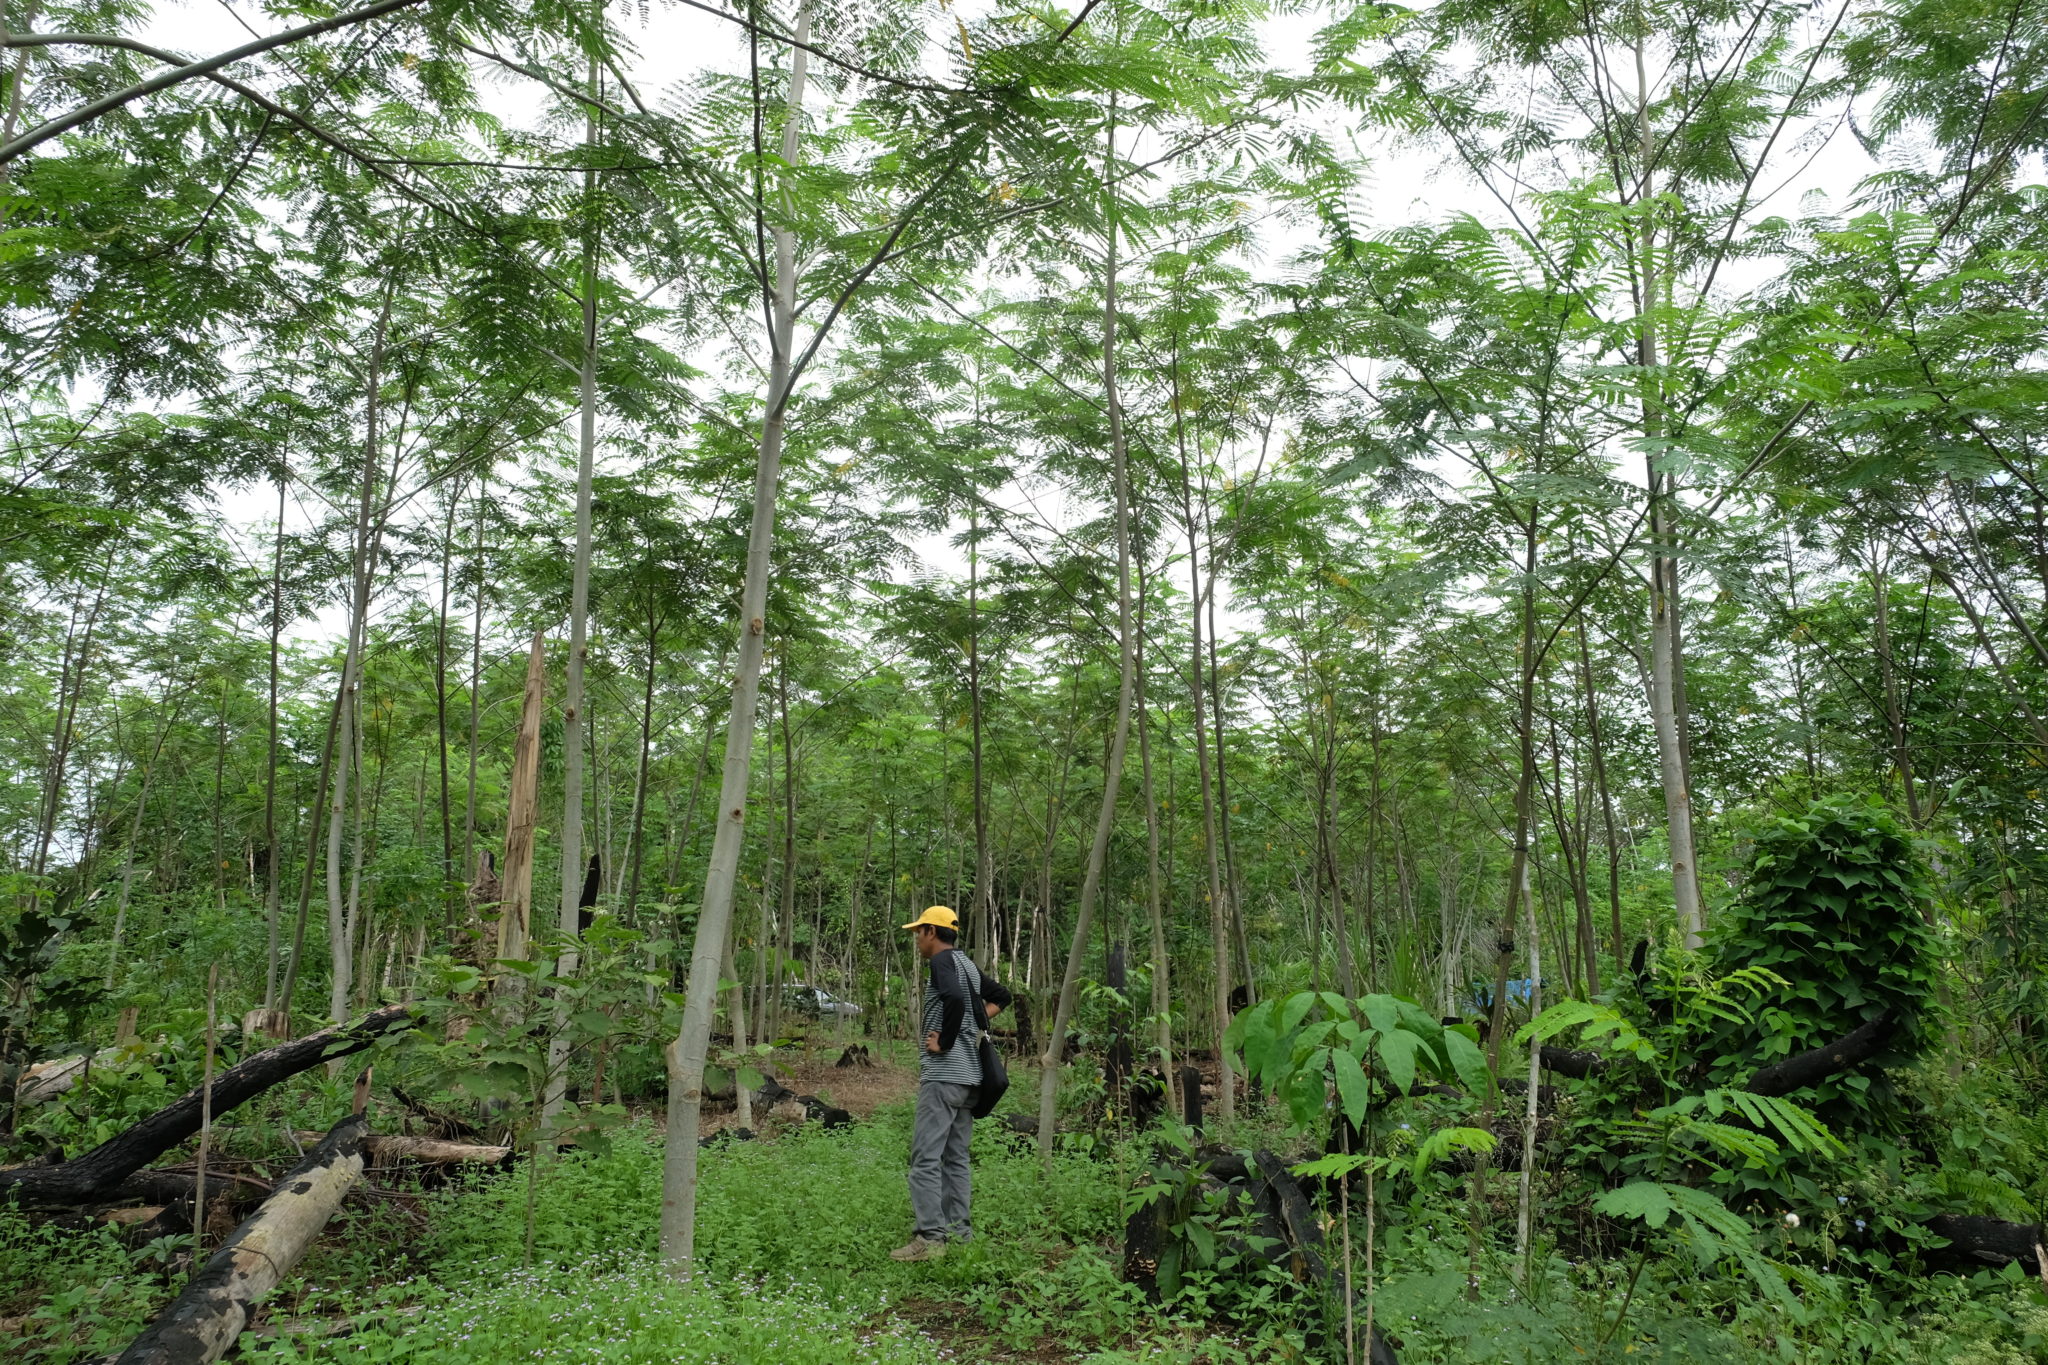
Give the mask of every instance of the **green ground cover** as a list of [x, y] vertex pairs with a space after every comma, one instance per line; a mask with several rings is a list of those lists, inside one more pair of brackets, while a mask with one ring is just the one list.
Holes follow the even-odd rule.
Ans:
[[[354, 1201], [243, 1343], [242, 1360], [494, 1365], [536, 1360], [738, 1365], [923, 1365], [944, 1360], [1223, 1362], [1313, 1360], [1312, 1320], [1273, 1277], [1195, 1274], [1169, 1302], [1149, 1305], [1118, 1273], [1124, 1198], [1145, 1170], [1147, 1151], [1136, 1140], [1057, 1154], [1049, 1171], [984, 1125], [976, 1144], [977, 1239], [937, 1263], [903, 1266], [887, 1259], [909, 1221], [902, 1171], [909, 1114], [898, 1105], [847, 1132], [800, 1131], [707, 1153], [699, 1218], [703, 1281], [694, 1291], [671, 1282], [656, 1264], [660, 1139], [643, 1124], [623, 1128], [604, 1151], [563, 1153], [531, 1183], [519, 1172], [426, 1194], [416, 1204]], [[2017, 1274], [1929, 1277], [1911, 1292], [1814, 1264], [1794, 1278], [1804, 1313], [1790, 1316], [1734, 1273], [1663, 1256], [1580, 1261], [1554, 1250], [1524, 1296], [1505, 1257], [1485, 1260], [1478, 1303], [1464, 1299], [1465, 1213], [1446, 1183], [1378, 1210], [1375, 1309], [1409, 1363], [1685, 1360], [1689, 1362], [1897, 1361], [1944, 1365], [2027, 1365], [2048, 1359], [2048, 1294]], [[0, 1211], [0, 1284], [8, 1287], [12, 1356], [35, 1365], [69, 1365], [117, 1351], [166, 1298], [168, 1246], [125, 1248], [111, 1231], [35, 1229], [13, 1211]], [[1364, 1228], [1354, 1221], [1361, 1275]], [[1239, 1139], [1275, 1140], [1246, 1127]]]

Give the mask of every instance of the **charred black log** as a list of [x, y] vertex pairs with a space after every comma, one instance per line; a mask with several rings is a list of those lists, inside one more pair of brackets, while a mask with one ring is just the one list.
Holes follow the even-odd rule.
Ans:
[[1818, 1083], [1830, 1076], [1849, 1069], [1877, 1054], [1889, 1040], [1892, 1032], [1892, 1012], [1887, 1008], [1834, 1042], [1785, 1059], [1756, 1071], [1745, 1088], [1752, 1093], [1771, 1097], [1783, 1096]]
[[1185, 1126], [1196, 1132], [1201, 1132], [1203, 1119], [1202, 1104], [1202, 1073], [1193, 1065], [1184, 1065], [1180, 1070], [1183, 1111], [1182, 1120]]
[[[1285, 1246], [1275, 1249], [1275, 1258], [1284, 1260], [1297, 1282], [1327, 1289], [1340, 1317], [1345, 1307], [1344, 1268], [1330, 1265], [1324, 1256], [1323, 1230], [1302, 1190], [1281, 1159], [1262, 1149], [1253, 1157], [1260, 1176], [1273, 1201], [1285, 1234]], [[1370, 1365], [1397, 1365], [1397, 1357], [1376, 1323], [1366, 1350]], [[1354, 1283], [1351, 1293], [1355, 1331], [1364, 1331], [1364, 1314], [1355, 1307], [1361, 1291]], [[1343, 1329], [1332, 1323], [1333, 1333]]]
[[[197, 1088], [78, 1158], [60, 1164], [0, 1171], [0, 1197], [12, 1192], [24, 1204], [46, 1208], [86, 1203], [200, 1131], [202, 1094]], [[374, 1012], [355, 1024], [335, 1026], [259, 1052], [214, 1076], [211, 1107], [215, 1119], [278, 1083], [336, 1057], [361, 1051], [385, 1034], [413, 1027], [415, 1020], [409, 1006], [395, 1006]]]
[[[1290, 1171], [1291, 1161], [1264, 1149], [1250, 1156], [1216, 1147], [1203, 1147], [1177, 1193], [1164, 1192], [1132, 1211], [1125, 1228], [1124, 1277], [1156, 1301], [1169, 1267], [1182, 1264], [1192, 1245], [1181, 1243], [1177, 1229], [1193, 1210], [1225, 1194], [1224, 1210], [1250, 1224], [1244, 1235], [1232, 1235], [1224, 1249], [1233, 1256], [1252, 1255], [1286, 1269], [1291, 1278], [1325, 1307], [1334, 1302], [1334, 1312], [1309, 1334], [1311, 1349], [1334, 1354], [1341, 1351], [1345, 1288], [1343, 1264], [1329, 1264], [1322, 1226], [1300, 1182]], [[1392, 1345], [1375, 1324], [1366, 1352], [1371, 1365], [1398, 1365]], [[1350, 1306], [1353, 1330], [1364, 1333], [1363, 1287], [1353, 1284]]]
[[[1134, 1053], [1127, 1027], [1127, 1006], [1115, 1006], [1111, 1013], [1111, 1035], [1104, 1056], [1104, 1078], [1106, 1090], [1114, 1104], [1120, 1101], [1134, 1065]], [[1110, 947], [1105, 967], [1104, 984], [1122, 997], [1128, 989], [1127, 949], [1120, 941]]]
[[1165, 1109], [1168, 1095], [1164, 1076], [1155, 1068], [1147, 1068], [1133, 1078], [1128, 1089], [1128, 1112], [1134, 1129], [1142, 1130], [1151, 1126]]
[[874, 1064], [867, 1046], [863, 1044], [851, 1044], [845, 1048], [840, 1057], [834, 1064], [836, 1068], [872, 1068]]
[[830, 1105], [815, 1095], [801, 1095], [796, 1098], [803, 1107], [808, 1121], [815, 1122], [826, 1128], [837, 1128], [851, 1126], [854, 1121], [850, 1111]]
[[1928, 1220], [1927, 1228], [1951, 1243], [1946, 1250], [1949, 1259], [1977, 1268], [1987, 1265], [2000, 1266], [2016, 1260], [2034, 1274], [2048, 1274], [2039, 1259], [2043, 1243], [2048, 1240], [2042, 1224], [2019, 1224], [1981, 1216], [1942, 1214]]
[[1584, 1079], [1607, 1069], [1614, 1060], [1598, 1052], [1571, 1050], [1544, 1045], [1540, 1049], [1540, 1061], [1543, 1068], [1557, 1074], [1576, 1079]]
[[585, 879], [578, 899], [578, 934], [587, 932], [592, 923], [602, 878], [601, 855], [594, 853], [590, 856]]
[[286, 1276], [327, 1223], [363, 1170], [367, 1121], [357, 1114], [338, 1122], [312, 1151], [278, 1182], [270, 1197], [212, 1256], [179, 1297], [121, 1355], [118, 1365], [205, 1365], [220, 1358], [238, 1339], [252, 1308]]

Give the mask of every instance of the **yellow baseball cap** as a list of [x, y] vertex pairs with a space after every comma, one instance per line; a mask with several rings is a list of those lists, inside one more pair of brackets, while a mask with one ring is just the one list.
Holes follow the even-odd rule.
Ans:
[[916, 920], [902, 926], [903, 930], [921, 927], [939, 927], [958, 930], [958, 919], [954, 910], [941, 906], [928, 907]]

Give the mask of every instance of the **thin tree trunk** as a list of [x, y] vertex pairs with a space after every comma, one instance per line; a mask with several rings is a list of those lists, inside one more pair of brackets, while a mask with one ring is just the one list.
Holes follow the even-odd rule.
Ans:
[[212, 877], [217, 910], [225, 911], [225, 850], [223, 818], [225, 757], [227, 748], [228, 708], [231, 694], [229, 680], [223, 679], [220, 704], [217, 714], [216, 741], [212, 801], [213, 857]]
[[[1207, 598], [1208, 629], [1206, 639], [1211, 709], [1215, 739], [1215, 773], [1216, 807], [1221, 839], [1222, 881], [1231, 940], [1235, 950], [1239, 974], [1249, 1005], [1258, 1003], [1258, 993], [1243, 921], [1238, 867], [1235, 861], [1227, 771], [1226, 717], [1223, 702], [1216, 616], [1219, 560], [1211, 527], [1204, 531], [1209, 551]], [[1232, 1112], [1227, 1100], [1221, 1114], [1228, 1118]]]
[[[1076, 921], [1062, 982], [1041, 1063], [1037, 1143], [1042, 1160], [1050, 1164], [1056, 1120], [1056, 1101], [1065, 1036], [1072, 1014], [1110, 839], [1114, 828], [1121, 775], [1129, 733], [1136, 675], [1135, 634], [1132, 628], [1132, 586], [1129, 489], [1116, 364], [1118, 223], [1112, 200], [1108, 220], [1103, 331], [1105, 400], [1111, 449], [1118, 578], [1118, 617], [1120, 676], [1116, 718], [1105, 765], [1104, 792], [1077, 908]], [[1115, 101], [1112, 95], [1104, 189], [1113, 197], [1109, 176], [1114, 161]]]
[[[1672, 477], [1659, 469], [1657, 454], [1646, 455], [1652, 550], [1650, 613], [1652, 656], [1651, 704], [1665, 804], [1676, 916], [1688, 949], [1701, 947], [1704, 923], [1697, 872], [1682, 715], [1683, 664], [1680, 649], [1680, 600], [1676, 529], [1672, 518]], [[1646, 220], [1641, 245], [1638, 358], [1642, 370], [1641, 421], [1647, 446], [1654, 450], [1663, 433], [1661, 394], [1654, 374], [1659, 364], [1659, 340], [1653, 317], [1659, 287], [1655, 222]], [[1639, 41], [1635, 48], [1638, 88], [1637, 116], [1639, 149], [1644, 169], [1639, 203], [1653, 198], [1652, 145], [1644, 51]]]
[[1328, 717], [1327, 733], [1317, 765], [1318, 791], [1317, 807], [1319, 860], [1328, 883], [1332, 916], [1332, 929], [1337, 941], [1336, 963], [1339, 992], [1348, 998], [1357, 996], [1357, 987], [1348, 920], [1338, 866], [1334, 831], [1337, 819], [1336, 798], [1336, 747], [1335, 720], [1333, 714]]
[[788, 697], [788, 658], [785, 650], [778, 653], [778, 695], [784, 766], [780, 900], [777, 922], [781, 939], [775, 963], [773, 999], [770, 1009], [778, 1039], [786, 1029], [783, 1000], [785, 976], [793, 949], [796, 881], [795, 849], [796, 787]]
[[1881, 691], [1893, 760], [1899, 774], [1909, 819], [1917, 829], [1925, 823], [1914, 774], [1906, 724], [1901, 702], [1891, 638], [1888, 583], [1883, 567], [1872, 553], [1871, 583], [1874, 606], [1873, 619], [1875, 652], [1880, 671]]
[[[581, 290], [582, 350], [579, 374], [580, 415], [570, 619], [570, 645], [566, 663], [563, 720], [563, 812], [557, 932], [570, 942], [556, 960], [557, 979], [573, 979], [580, 965], [580, 897], [584, 859], [583, 847], [585, 742], [584, 673], [586, 658], [592, 527], [592, 489], [596, 427], [596, 368], [598, 359], [597, 242], [594, 169], [584, 170], [583, 187], [588, 226], [584, 235]], [[568, 1000], [558, 998], [541, 1113], [545, 1122], [560, 1110], [566, 1089]], [[595, 148], [598, 134], [594, 106], [586, 106], [586, 147]], [[591, 57], [587, 78], [594, 97], [597, 84], [596, 58]]]
[[[288, 958], [279, 1007], [287, 1030], [302, 962], [316, 872], [318, 868], [321, 832], [329, 802], [329, 790], [343, 707], [347, 696], [345, 676], [331, 707], [317, 778], [313, 805], [305, 828], [306, 852], [297, 901], [292, 947]], [[295, 820], [299, 803], [295, 788], [294, 811]]]
[[629, 834], [629, 867], [624, 900], [624, 913], [629, 924], [637, 923], [637, 904], [643, 872], [645, 815], [651, 752], [652, 723], [657, 657], [657, 625], [650, 599], [648, 639], [634, 801]]
[[735, 1060], [733, 1070], [738, 1126], [751, 1129], [754, 1121], [751, 1090], [740, 1077], [740, 1068], [749, 1048], [745, 990], [739, 979], [733, 950], [732, 935], [728, 933], [723, 952], [723, 975], [733, 983], [729, 995], [729, 1011], [733, 1034]]
[[[108, 595], [111, 564], [102, 574], [101, 583], [86, 619], [77, 652], [66, 661], [71, 665], [61, 674], [57, 704], [58, 719], [53, 737], [51, 758], [31, 872], [39, 880], [47, 870], [49, 853], [62, 805], [64, 779], [75, 734], [77, 712], [81, 700], [96, 627]], [[31, 904], [40, 899], [40, 884], [31, 895]]]
[[[361, 708], [359, 685], [352, 684], [342, 717], [341, 759], [336, 771], [336, 797], [330, 808], [326, 872], [330, 961], [329, 1019], [338, 1022], [345, 1018], [352, 979], [352, 951], [363, 853]], [[348, 785], [352, 770], [357, 784], [353, 797], [354, 824], [353, 861], [348, 892], [344, 895], [341, 871], [344, 823], [343, 807], [348, 798]]]
[[[1206, 865], [1213, 970], [1212, 1011], [1212, 1040], [1219, 1064], [1219, 1115], [1226, 1120], [1234, 1116], [1234, 1091], [1223, 1036], [1229, 1022], [1232, 954], [1220, 863], [1218, 798], [1213, 780], [1205, 717], [1207, 695], [1203, 680], [1204, 658], [1203, 582], [1199, 563], [1200, 546], [1185, 458], [1182, 465], [1183, 508], [1188, 536], [1191, 592], [1191, 647], [1190, 698], [1202, 811], [1202, 834]], [[1319, 927], [1313, 938], [1319, 942]]]
[[1618, 972], [1626, 956], [1621, 910], [1619, 852], [1612, 795], [1606, 773], [1597, 689], [1591, 665], [1587, 638], [1581, 621], [1577, 630], [1586, 700], [1590, 751], [1594, 780], [1601, 805], [1605, 839], [1613, 958]]
[[383, 365], [396, 280], [386, 284], [366, 375], [365, 388], [365, 434], [352, 561], [350, 609], [340, 686], [338, 690], [336, 742], [339, 746], [339, 763], [332, 766], [332, 793], [327, 802], [328, 838], [326, 877], [331, 967], [330, 1016], [338, 1020], [345, 1008], [350, 959], [345, 939], [340, 876], [341, 830], [348, 789], [354, 718], [351, 701], [358, 687], [371, 584], [380, 537], [381, 519], [375, 515], [378, 482]]
[[[770, 381], [760, 443], [740, 615], [739, 647], [713, 847], [706, 874], [683, 1020], [668, 1054], [669, 1090], [660, 1240], [661, 1254], [681, 1279], [690, 1277], [693, 1263], [699, 1126], [704, 1068], [709, 1041], [721, 947], [728, 931], [743, 837], [762, 658], [766, 639], [767, 596], [786, 408], [792, 375], [796, 296], [795, 242], [788, 227], [775, 228]], [[796, 17], [781, 158], [785, 167], [796, 164], [812, 6], [805, 0]]]
[[[282, 623], [282, 562], [287, 489], [286, 479], [281, 468], [278, 481], [278, 517], [273, 548], [272, 605], [268, 663], [267, 742], [265, 781], [264, 837], [267, 853], [265, 908], [267, 935], [265, 990], [262, 1007], [268, 1017], [276, 1007], [279, 982], [280, 948], [281, 859], [277, 836], [276, 807], [279, 736], [279, 660]], [[276, 1028], [277, 1020], [267, 1017], [267, 1024]]]
[[487, 478], [480, 478], [477, 494], [474, 557], [472, 564], [473, 594], [466, 781], [463, 866], [465, 878], [473, 880], [476, 876], [475, 849], [481, 691], [481, 649], [484, 601], [483, 544], [484, 511], [487, 499]]
[[978, 489], [975, 501], [970, 503], [968, 673], [972, 740], [972, 800], [975, 837], [975, 867], [971, 923], [973, 945], [987, 963], [992, 945], [993, 892], [984, 779], [982, 694], [980, 675], [978, 589]]
[[135, 850], [144, 821], [150, 789], [164, 743], [182, 711], [185, 699], [182, 694], [153, 741], [149, 760], [142, 770], [136, 805], [132, 816], [125, 850], [122, 879], [117, 898], [115, 921], [111, 932], [109, 961], [103, 984], [103, 990], [111, 991], [115, 984], [135, 870]]
[[442, 857], [441, 873], [444, 884], [453, 883], [455, 875], [452, 829], [451, 788], [448, 759], [447, 651], [453, 528], [459, 487], [450, 491], [444, 520], [440, 574], [440, 598], [436, 618], [435, 662], [436, 750], [439, 774]]
[[[1519, 1177], [1517, 1235], [1517, 1258], [1524, 1294], [1530, 1291], [1533, 1203], [1533, 1179], [1541, 1073], [1541, 1042], [1532, 1035], [1529, 1043], [1525, 1107], [1522, 1129], [1522, 1148]], [[1521, 891], [1526, 917], [1527, 950], [1532, 1018], [1542, 1009], [1540, 934], [1528, 881], [1528, 863], [1524, 861]]]
[[1171, 1004], [1168, 948], [1161, 893], [1160, 830], [1149, 741], [1150, 713], [1146, 698], [1144, 656], [1147, 591], [1144, 554], [1138, 558], [1138, 585], [1135, 640], [1137, 725], [1141, 764], [1141, 798], [1145, 813], [1147, 840], [1147, 908], [1151, 939], [1151, 1011], [1155, 1027], [1155, 1043], [1161, 1075], [1166, 1079], [1168, 1113], [1181, 1113], [1177, 1070], [1172, 1063]]

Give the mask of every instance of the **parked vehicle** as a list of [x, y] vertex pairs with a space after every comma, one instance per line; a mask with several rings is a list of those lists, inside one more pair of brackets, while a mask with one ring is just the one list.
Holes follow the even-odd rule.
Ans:
[[803, 1017], [829, 1020], [858, 1018], [862, 1013], [861, 1007], [851, 1002], [840, 1000], [823, 988], [801, 984], [791, 984], [783, 987], [783, 1000], [785, 1008]]

